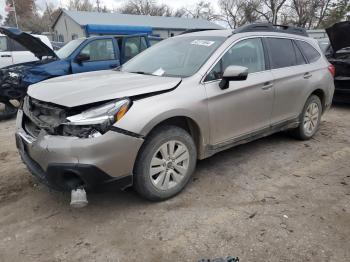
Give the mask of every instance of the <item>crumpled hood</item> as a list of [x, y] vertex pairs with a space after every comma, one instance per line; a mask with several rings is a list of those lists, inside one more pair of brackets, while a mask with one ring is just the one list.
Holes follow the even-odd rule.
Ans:
[[103, 101], [119, 98], [146, 94], [154, 92], [165, 91], [174, 88], [181, 82], [181, 78], [163, 77], [122, 72], [114, 70], [99, 71], [72, 75], [50, 79], [30, 86], [28, 90], [28, 95], [38, 100], [48, 102], [67, 107], [73, 107]]
[[31, 52], [38, 58], [40, 59], [45, 56], [57, 58], [55, 52], [38, 38], [27, 33], [23, 32], [17, 28], [5, 27], [0, 27], [0, 31], [1, 33], [6, 35], [10, 38], [19, 43], [26, 48]]
[[350, 47], [350, 21], [346, 21], [344, 22], [340, 22], [335, 24], [331, 27], [326, 29], [327, 34], [330, 40], [331, 45], [334, 53], [335, 53], [339, 50], [346, 47]]

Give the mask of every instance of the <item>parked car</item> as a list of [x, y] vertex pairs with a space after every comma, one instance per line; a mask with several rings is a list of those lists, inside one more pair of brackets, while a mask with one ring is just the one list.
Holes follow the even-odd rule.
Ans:
[[350, 21], [346, 21], [335, 24], [331, 27], [326, 30], [330, 41], [330, 45], [326, 52], [326, 56], [329, 62], [334, 65], [335, 69], [335, 89], [334, 102], [343, 102], [350, 103], [350, 36]]
[[73, 40], [68, 43], [56, 52], [55, 52], [45, 44], [34, 37], [15, 28], [9, 28], [1, 27], [0, 31], [30, 50], [40, 61], [36, 61], [18, 64], [0, 69], [0, 101], [6, 105], [5, 110], [0, 111], [0, 119], [10, 118], [16, 114], [17, 110], [9, 101], [14, 100], [21, 101], [25, 95], [29, 85], [51, 78], [71, 74], [93, 71], [111, 69], [119, 66], [138, 54], [150, 46], [147, 34], [114, 36], [98, 36]]
[[[15, 64], [21, 63], [38, 60], [36, 56], [24, 46], [17, 42], [15, 38], [11, 38], [4, 34], [0, 34], [0, 68], [1, 68]], [[35, 38], [39, 40], [51, 49], [53, 48], [47, 36], [41, 35], [37, 35], [33, 34], [35, 35], [31, 35], [31, 38]], [[1, 27], [0, 32], [2, 32]]]
[[327, 62], [315, 40], [307, 37], [304, 30], [291, 27], [277, 28], [269, 24], [254, 24], [234, 30], [215, 30], [186, 34], [167, 39], [153, 46], [125, 64], [120, 69], [73, 75], [52, 79], [30, 86], [22, 108], [18, 113], [16, 139], [20, 155], [30, 171], [43, 182], [55, 189], [64, 191], [83, 188], [89, 191], [112, 182], [122, 188], [133, 185], [139, 194], [148, 200], [162, 200], [175, 196], [186, 186], [195, 168], [197, 159], [204, 159], [225, 149], [285, 130], [290, 130], [297, 137], [304, 140], [310, 139], [318, 130], [322, 114], [330, 107], [334, 90], [333, 76], [335, 68]]
[[317, 39], [317, 41], [320, 47], [322, 52], [325, 54], [327, 53], [330, 47], [330, 43], [329, 38], [319, 38], [321, 39]]
[[62, 48], [65, 44], [64, 42], [51, 41], [51, 44], [53, 48], [53, 50], [57, 51]]

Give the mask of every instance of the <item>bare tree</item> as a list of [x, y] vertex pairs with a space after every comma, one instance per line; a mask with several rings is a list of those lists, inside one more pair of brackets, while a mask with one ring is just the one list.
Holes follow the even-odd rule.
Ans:
[[332, 4], [332, 0], [320, 0], [319, 9], [316, 15], [317, 21], [316, 28], [319, 28], [321, 24], [325, 17], [329, 14], [331, 5]]
[[218, 14], [216, 14], [211, 2], [207, 1], [199, 1], [194, 7], [189, 9], [187, 8], [183, 9], [185, 10], [184, 16], [185, 15], [188, 17], [195, 18], [199, 18], [204, 19], [210, 21], [219, 19], [218, 18]]
[[156, 2], [151, 0], [130, 0], [120, 8], [117, 11], [121, 13], [128, 14], [142, 15], [159, 16], [172, 16], [172, 10], [168, 5], [162, 4], [156, 4]]
[[256, 10], [256, 12], [257, 12], [263, 16], [266, 20], [266, 21], [270, 22], [274, 24], [277, 24], [278, 20], [278, 16], [282, 8], [285, 4], [287, 0], [261, 0], [261, 3], [263, 7], [262, 9], [260, 5]]
[[235, 28], [243, 25], [247, 23], [251, 23], [255, 22], [259, 20], [261, 16], [256, 10], [260, 9], [260, 4], [258, 0], [252, 0], [248, 1], [240, 0], [220, 0], [219, 3], [222, 15], [221, 19], [228, 23], [231, 28]]
[[93, 5], [90, 1], [91, 0], [70, 0], [67, 7], [69, 9], [67, 10], [84, 11], [94, 11], [95, 9]]

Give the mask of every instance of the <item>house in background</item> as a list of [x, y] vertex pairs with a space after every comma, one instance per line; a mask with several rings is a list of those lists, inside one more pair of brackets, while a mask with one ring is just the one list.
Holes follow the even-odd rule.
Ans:
[[121, 34], [146, 33], [150, 35], [158, 36], [162, 38], [166, 38], [177, 35], [187, 30], [196, 29], [224, 29], [220, 25], [201, 19], [196, 19], [172, 17], [149, 16], [139, 15], [132, 15], [112, 13], [85, 12], [79, 11], [72, 11], [62, 10], [60, 14], [57, 18], [52, 27], [53, 31], [53, 41], [67, 42], [74, 39], [82, 37], [87, 37], [92, 35]]

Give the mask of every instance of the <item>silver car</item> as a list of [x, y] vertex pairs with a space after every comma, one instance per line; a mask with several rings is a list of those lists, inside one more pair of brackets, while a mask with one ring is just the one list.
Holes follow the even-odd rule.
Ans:
[[195, 169], [197, 159], [205, 159], [222, 150], [278, 132], [288, 130], [300, 139], [310, 139], [318, 130], [322, 114], [330, 107], [334, 90], [333, 78], [334, 68], [326, 60], [315, 40], [308, 37], [298, 28], [286, 27], [281, 29], [268, 25], [253, 25], [234, 30], [214, 30], [185, 34], [162, 41], [134, 58], [118, 69], [65, 76], [46, 81], [30, 86], [22, 108], [18, 113], [16, 139], [20, 155], [30, 171], [44, 183], [57, 190], [70, 190], [82, 188], [90, 191], [112, 185], [123, 189], [132, 185], [141, 196], [150, 200], [163, 200], [178, 194], [186, 185]]

